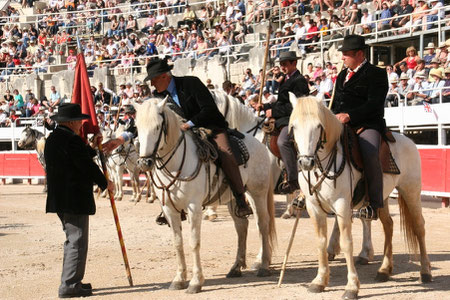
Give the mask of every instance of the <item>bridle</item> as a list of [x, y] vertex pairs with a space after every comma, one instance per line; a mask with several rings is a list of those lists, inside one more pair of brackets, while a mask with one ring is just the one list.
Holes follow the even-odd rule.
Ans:
[[151, 154], [147, 156], [142, 156], [139, 158], [143, 161], [156, 161], [157, 157], [157, 153], [159, 149], [163, 134], [164, 134], [164, 138], [166, 142], [167, 132], [167, 123], [166, 118], [164, 113], [160, 113], [160, 117], [161, 116], [163, 120], [158, 134], [158, 138], [156, 142], [153, 150]]
[[[342, 155], [342, 160], [338, 170], [337, 167], [337, 146], [338, 142], [337, 140], [330, 152], [321, 160], [318, 156], [319, 150], [324, 149], [324, 145], [326, 144], [326, 133], [321, 124], [320, 128], [321, 130], [320, 137], [317, 143], [316, 148], [313, 155], [299, 155], [299, 158], [306, 158], [313, 159], [318, 168], [321, 173], [320, 176], [315, 169], [314, 174], [317, 182], [312, 186], [310, 176], [311, 171], [308, 171], [307, 178], [304, 173], [302, 169], [301, 172], [304, 178], [308, 183], [308, 191], [311, 196], [314, 194], [319, 205], [322, 210], [326, 213], [329, 213], [323, 208], [319, 199], [317, 191], [321, 186], [325, 179], [333, 180], [335, 189], [336, 187], [336, 180], [342, 173], [345, 168], [346, 160], [345, 155]], [[322, 161], [329, 159], [324, 169]], [[330, 206], [331, 210], [337, 215], [337, 212]], [[333, 166], [333, 173], [329, 174]], [[342, 137], [341, 142], [342, 144]]]

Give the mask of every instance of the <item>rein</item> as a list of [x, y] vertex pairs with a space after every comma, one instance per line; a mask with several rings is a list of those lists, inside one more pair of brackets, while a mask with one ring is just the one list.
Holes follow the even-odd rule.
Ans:
[[[154, 149], [151, 155], [147, 157], [140, 157], [143, 158], [153, 158], [155, 161], [156, 168], [166, 175], [170, 180], [169, 184], [164, 184], [157, 172], [150, 171], [150, 176], [156, 188], [163, 190], [163, 194], [162, 205], [164, 206], [166, 202], [165, 199], [165, 194], [174, 208], [178, 213], [182, 212], [175, 206], [169, 190], [177, 181], [191, 181], [196, 178], [200, 171], [202, 162], [199, 158], [198, 160], [196, 168], [190, 176], [186, 177], [180, 177], [186, 158], [186, 151], [187, 145], [185, 132], [180, 130], [181, 134], [173, 148], [161, 157], [157, 154], [162, 137], [162, 133], [164, 132], [164, 139], [167, 140], [167, 128], [164, 114], [162, 114], [163, 118], [163, 123]], [[183, 142], [183, 150], [181, 162], [174, 176], [166, 167], [169, 162], [174, 156], [180, 147]], [[158, 181], [158, 184], [155, 180], [153, 173]]]
[[[299, 157], [311, 158], [315, 161], [321, 173], [320, 175], [314, 170], [314, 174], [317, 181], [315, 185], [312, 186], [311, 181], [311, 171], [308, 171], [308, 175], [306, 179], [305, 174], [301, 171], [304, 178], [308, 183], [308, 191], [311, 196], [314, 194], [318, 202], [321, 209], [326, 213], [328, 213], [323, 207], [319, 199], [317, 190], [321, 187], [322, 184], [325, 179], [333, 180], [335, 189], [336, 187], [336, 181], [338, 177], [342, 174], [345, 168], [346, 159], [344, 154], [342, 157], [342, 160], [338, 170], [337, 167], [337, 141], [334, 145], [331, 151], [321, 160], [319, 159], [318, 154], [319, 150], [324, 148], [324, 144], [326, 143], [326, 134], [322, 126], [321, 127], [320, 139], [317, 143], [315, 151], [313, 155], [302, 155]], [[327, 159], [328, 157], [328, 161], [324, 169], [322, 162]], [[331, 168], [334, 167], [333, 174], [330, 175]], [[337, 212], [330, 206], [331, 210], [337, 215]]]
[[262, 129], [262, 124], [263, 124], [265, 120], [266, 119], [262, 118], [261, 119], [257, 121], [256, 125], [247, 131], [246, 133], [252, 133], [252, 136], [255, 137], [259, 129]]

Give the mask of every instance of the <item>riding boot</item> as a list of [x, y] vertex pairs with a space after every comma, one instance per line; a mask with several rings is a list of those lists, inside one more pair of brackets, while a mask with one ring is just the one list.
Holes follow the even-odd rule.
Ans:
[[246, 218], [250, 215], [254, 213], [253, 212], [247, 201], [246, 202], [245, 194], [241, 194], [239, 195], [235, 195], [236, 202], [235, 215], [240, 218]]
[[286, 169], [287, 177], [288, 182], [283, 184], [279, 189], [280, 193], [285, 194], [290, 194], [296, 190], [300, 189], [298, 182], [298, 174], [296, 154], [293, 141], [292, 136], [289, 132], [288, 126], [286, 126], [281, 129], [277, 142], [280, 152], [282, 160]]

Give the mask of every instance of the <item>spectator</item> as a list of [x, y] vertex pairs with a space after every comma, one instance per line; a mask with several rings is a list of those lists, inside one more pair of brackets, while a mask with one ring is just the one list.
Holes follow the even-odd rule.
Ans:
[[[381, 30], [387, 30], [391, 27], [390, 24], [390, 20], [387, 20], [392, 17], [392, 15], [391, 10], [390, 10], [386, 1], [384, 1], [381, 5], [381, 10], [382, 8], [380, 15], [380, 20], [384, 20], [380, 22], [378, 22], [378, 29]], [[382, 1], [377, 1], [377, 5], [380, 2]]]
[[53, 109], [58, 107], [60, 105], [61, 101], [61, 97], [59, 93], [58, 91], [57, 93], [55, 86], [51, 86], [50, 98], [49, 100], [44, 102], [44, 106], [48, 107]]
[[254, 74], [253, 76], [251, 69], [249, 68], [248, 67], [244, 73], [244, 76], [242, 80], [242, 91], [241, 95], [244, 95], [245, 92], [249, 90], [250, 92], [251, 90], [252, 94], [256, 87], [255, 85], [256, 83], [256, 78]]
[[406, 53], [406, 57], [402, 60], [401, 61], [394, 64], [394, 71], [396, 71], [400, 64], [400, 63], [405, 62], [409, 70], [413, 70], [416, 68], [418, 60], [422, 59], [417, 55], [417, 52], [415, 48], [416, 47], [411, 46], [407, 48]]
[[431, 63], [432, 59], [436, 56], [435, 50], [435, 46], [434, 43], [430, 42], [430, 44], [429, 42], [426, 48], [425, 46], [425, 50], [428, 50], [428, 52], [423, 58], [423, 59], [425, 62], [425, 66], [427, 69], [431, 68]]
[[[413, 6], [409, 5], [407, 0], [401, 0], [401, 5], [396, 12], [393, 17], [399, 16], [396, 18], [392, 19], [390, 23], [391, 27], [397, 28], [401, 27], [406, 24], [409, 20], [409, 16], [402, 17], [400, 16], [411, 14], [413, 11]], [[394, 34], [398, 34], [395, 31]]]
[[430, 29], [434, 26], [436, 26], [437, 25], [432, 22], [436, 22], [439, 19], [443, 20], [445, 17], [445, 11], [441, 8], [443, 7], [443, 3], [438, 0], [430, 0], [430, 4], [431, 6], [430, 11], [426, 13], [422, 20], [422, 30], [426, 30]]
[[439, 103], [440, 101], [441, 90], [444, 86], [445, 85], [445, 81], [441, 79], [443, 79], [443, 72], [437, 69], [434, 69], [430, 71], [430, 75], [433, 79], [433, 83], [431, 81], [427, 88], [431, 90], [428, 91], [428, 97], [424, 100], [430, 103]]
[[137, 25], [136, 21], [132, 15], [130, 15], [129, 14], [128, 19], [126, 23], [126, 27], [125, 30], [127, 35], [131, 34], [132, 33], [137, 29]]
[[[398, 81], [399, 77], [398, 75], [395, 71], [394, 73], [393, 66], [391, 65], [387, 65], [386, 68], [386, 70], [389, 82], [390, 82], [397, 79]], [[409, 77], [408, 78], [409, 80]]]
[[407, 98], [410, 105], [416, 105], [420, 104], [428, 97], [426, 89], [427, 88], [427, 84], [425, 80], [426, 77], [424, 72], [419, 72], [415, 74], [415, 83], [412, 88], [407, 94]]
[[440, 51], [437, 57], [438, 57], [438, 59], [441, 64], [445, 64], [448, 60], [448, 50], [447, 46], [445, 42], [441, 42], [439, 45], [439, 49]]
[[15, 96], [11, 95], [9, 88], [8, 90], [6, 90], [4, 97], [4, 99], [8, 105], [13, 105], [14, 103], [14, 97]]
[[409, 84], [409, 82], [410, 78], [405, 74], [402, 74], [399, 79], [400, 79], [400, 82], [397, 88], [397, 91], [400, 96], [400, 99], [403, 100], [405, 99], [408, 93], [412, 88], [413, 86]]
[[413, 12], [412, 17], [404, 26], [404, 29], [399, 32], [403, 34], [409, 32], [410, 30], [415, 31], [420, 27], [418, 26], [422, 23], [422, 19], [426, 14], [425, 10], [428, 10], [428, 6], [425, 1], [426, 0], [419, 0], [417, 5]]
[[446, 103], [450, 102], [450, 68], [446, 68], [444, 72], [446, 77], [445, 81], [444, 86], [446, 89], [443, 89], [443, 102]]
[[281, 71], [279, 66], [274, 66], [274, 67], [270, 69], [267, 73], [268, 76], [272, 75], [270, 79], [266, 80], [266, 91], [267, 91], [273, 94], [277, 94], [280, 85], [283, 81], [285, 77], [283, 73]]
[[140, 31], [146, 34], [150, 33], [149, 32], [149, 29], [154, 27], [156, 20], [155, 16], [153, 11], [151, 11], [150, 10], [149, 15], [146, 20], [146, 22], [144, 26]]
[[22, 96], [19, 92], [18, 89], [14, 89], [13, 93], [14, 95], [14, 107], [18, 110], [20, 111], [25, 109], [25, 105], [24, 100]]
[[399, 85], [398, 87], [399, 82], [398, 79], [394, 79], [389, 81], [390, 86], [388, 92], [387, 97], [386, 95], [385, 107], [391, 107], [398, 106], [398, 101]]
[[331, 98], [331, 94], [333, 90], [333, 83], [331, 79], [327, 77], [326, 73], [324, 72], [322, 72], [320, 76], [321, 81], [320, 82], [318, 90], [318, 94], [320, 98], [325, 99], [329, 99]]
[[[444, 72], [444, 68], [442, 67], [440, 67], [440, 62], [438, 58], [436, 56], [431, 62], [431, 64], [432, 68], [430, 69], [429, 74], [434, 70], [436, 70], [440, 72], [442, 75]], [[434, 82], [435, 78], [430, 75], [428, 76], [428, 81], [430, 82]]]
[[374, 21], [373, 23], [373, 18], [372, 14], [370, 14], [367, 8], [366, 8], [362, 10], [362, 15], [360, 24], [361, 24], [359, 31], [360, 34], [366, 34], [372, 32], [372, 30], [375, 25]]

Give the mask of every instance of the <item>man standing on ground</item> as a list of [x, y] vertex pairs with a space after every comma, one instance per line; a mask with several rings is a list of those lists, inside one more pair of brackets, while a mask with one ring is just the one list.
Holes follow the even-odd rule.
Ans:
[[88, 246], [89, 224], [89, 215], [95, 214], [96, 208], [93, 196], [93, 183], [97, 184], [102, 190], [106, 189], [113, 190], [113, 184], [108, 182], [92, 158], [95, 154], [94, 150], [85, 144], [79, 135], [83, 120], [90, 117], [81, 113], [81, 107], [77, 104], [70, 103], [61, 105], [57, 114], [53, 115], [51, 119], [57, 122], [58, 126], [50, 135], [46, 142], [44, 154], [46, 165], [48, 192], [46, 207], [46, 213], [56, 213], [60, 219], [67, 239], [64, 244], [64, 254], [62, 275], [58, 294], [60, 298], [84, 297], [92, 295], [92, 285], [80, 283], [84, 277]]

